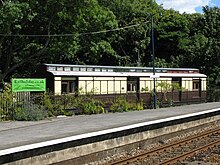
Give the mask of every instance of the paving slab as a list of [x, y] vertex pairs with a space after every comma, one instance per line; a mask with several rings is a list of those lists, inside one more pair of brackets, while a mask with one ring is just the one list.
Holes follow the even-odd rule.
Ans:
[[174, 107], [164, 108], [153, 110], [148, 110], [136, 111], [120, 113], [110, 113], [94, 115], [83, 115], [68, 117], [61, 117], [39, 121], [33, 122], [12, 121], [4, 122], [0, 122], [0, 150], [36, 143], [77, 135], [99, 131], [107, 129], [115, 128], [139, 123], [157, 120], [177, 116], [204, 111], [212, 109], [220, 108], [220, 102], [216, 102], [212, 103], [208, 103], [189, 105]]

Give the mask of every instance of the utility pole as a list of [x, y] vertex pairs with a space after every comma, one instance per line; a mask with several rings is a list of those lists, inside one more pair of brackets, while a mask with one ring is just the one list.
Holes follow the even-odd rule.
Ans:
[[155, 15], [151, 14], [150, 16], [151, 20], [151, 31], [152, 35], [151, 33], [152, 39], [152, 55], [153, 69], [153, 81], [154, 85], [153, 94], [154, 105], [153, 107], [155, 110], [157, 106], [156, 102], [157, 104], [157, 98], [156, 87], [156, 83], [155, 68], [155, 54], [154, 39], [154, 29], [153, 16]]

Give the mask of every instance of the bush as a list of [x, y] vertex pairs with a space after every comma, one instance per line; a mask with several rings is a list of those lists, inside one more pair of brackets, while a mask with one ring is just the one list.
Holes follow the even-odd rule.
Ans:
[[144, 110], [144, 106], [142, 100], [140, 103], [139, 101], [136, 105], [136, 110], [141, 111], [139, 110]]
[[142, 100], [138, 102], [128, 103], [128, 111], [137, 111], [135, 110], [139, 111], [144, 109], [143, 101]]
[[84, 105], [84, 111], [83, 109], [84, 114], [95, 114], [104, 113], [104, 109], [101, 105], [97, 104], [93, 99], [91, 102], [86, 102]]
[[110, 107], [110, 110], [113, 112], [124, 112], [125, 110], [125, 112], [129, 110], [129, 104], [125, 98], [121, 97], [120, 97], [116, 99], [115, 102], [112, 103]]
[[33, 104], [29, 102], [26, 102], [23, 104], [18, 105], [15, 109], [14, 118], [15, 120], [24, 121], [36, 121], [40, 120], [45, 119], [47, 115], [45, 111], [44, 112], [43, 107], [35, 104]]
[[215, 89], [209, 89], [207, 92], [207, 97], [208, 101], [215, 102], [219, 102], [220, 100], [220, 89], [219, 89], [213, 88]]
[[52, 101], [49, 95], [45, 94], [43, 96], [42, 103], [44, 107], [44, 108], [47, 112], [48, 116], [50, 117], [54, 116], [54, 108], [55, 108], [53, 103], [52, 102]]
[[4, 89], [2, 93], [0, 93], [0, 120], [9, 120], [13, 119], [13, 107], [15, 98], [13, 93], [12, 92], [11, 85], [8, 84], [4, 86]]
[[[56, 98], [52, 95], [51, 96], [47, 94], [45, 94], [43, 95], [42, 104], [48, 115], [48, 117], [51, 117], [61, 115], [66, 115], [70, 116], [74, 114], [73, 113], [69, 113], [65, 112], [64, 108], [68, 108], [66, 107], [70, 106], [72, 100], [72, 96], [68, 97], [66, 95], [62, 96], [59, 96], [59, 98]], [[64, 105], [66, 106], [61, 106]], [[53, 96], [54, 98], [52, 98]], [[73, 105], [73, 102], [72, 103]]]
[[103, 103], [104, 105], [104, 103], [91, 97], [92, 96], [80, 96], [76, 98], [75, 99], [74, 104], [76, 108], [84, 114], [95, 114], [104, 113]]
[[215, 102], [219, 102], [220, 100], [220, 89], [216, 89], [215, 91], [214, 89], [213, 95], [213, 99]]

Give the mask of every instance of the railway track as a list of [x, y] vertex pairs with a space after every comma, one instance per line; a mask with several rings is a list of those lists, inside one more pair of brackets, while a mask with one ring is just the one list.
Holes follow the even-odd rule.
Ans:
[[180, 141], [176, 141], [169, 144], [165, 144], [153, 149], [147, 151], [138, 155], [121, 159], [122, 160], [117, 160], [113, 162], [109, 162], [109, 165], [116, 165], [133, 164], [131, 165], [142, 164], [147, 165], [158, 164], [162, 165], [181, 164], [181, 161], [185, 160], [185, 159], [205, 150], [207, 150], [213, 147], [220, 145], [220, 128], [215, 128], [215, 129], [207, 131], [197, 135], [184, 139]]

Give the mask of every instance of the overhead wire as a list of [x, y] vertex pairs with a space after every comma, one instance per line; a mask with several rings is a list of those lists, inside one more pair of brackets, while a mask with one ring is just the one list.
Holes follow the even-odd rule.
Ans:
[[[71, 37], [76, 35], [77, 34], [0, 34], [1, 37]], [[137, 24], [127, 26], [113, 29], [99, 31], [93, 32], [79, 33], [78, 35], [91, 35], [105, 33], [117, 31], [125, 29], [127, 29], [139, 26], [148, 22], [150, 21], [145, 21], [147, 22], [144, 22]]]

